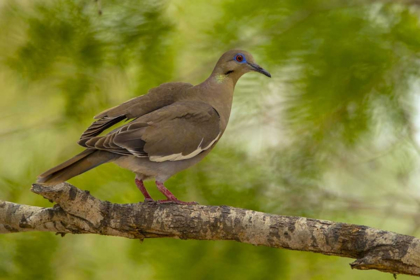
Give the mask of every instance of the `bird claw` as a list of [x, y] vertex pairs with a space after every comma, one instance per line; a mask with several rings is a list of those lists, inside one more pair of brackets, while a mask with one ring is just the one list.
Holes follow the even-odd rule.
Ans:
[[144, 203], [153, 203], [156, 201], [154, 199], [150, 198], [145, 198], [144, 201]]
[[156, 200], [157, 204], [172, 204], [189, 205], [198, 205], [198, 203], [193, 201], [191, 202], [185, 202], [177, 199], [173, 200], [168, 199], [166, 200]]

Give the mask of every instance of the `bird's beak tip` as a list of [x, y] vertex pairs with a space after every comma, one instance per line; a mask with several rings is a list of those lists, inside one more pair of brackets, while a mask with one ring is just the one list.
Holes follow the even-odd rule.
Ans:
[[271, 78], [271, 74], [267, 71], [258, 65], [253, 63], [248, 63], [251, 67], [252, 70], [260, 73], [270, 78]]
[[264, 69], [260, 67], [260, 69], [259, 69], [254, 70], [270, 78], [272, 77], [270, 73]]

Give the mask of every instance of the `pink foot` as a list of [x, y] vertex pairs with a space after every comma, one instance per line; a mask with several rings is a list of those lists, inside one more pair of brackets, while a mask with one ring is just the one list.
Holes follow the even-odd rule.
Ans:
[[150, 195], [147, 191], [143, 183], [143, 181], [136, 178], [135, 181], [136, 185], [138, 188], [142, 193], [145, 198], [144, 202], [154, 202]]
[[195, 202], [185, 202], [178, 199], [164, 186], [162, 182], [156, 181], [156, 185], [158, 189], [161, 193], [167, 197], [167, 200], [158, 200], [157, 203], [160, 204], [170, 203], [186, 205], [195, 205], [199, 203]]

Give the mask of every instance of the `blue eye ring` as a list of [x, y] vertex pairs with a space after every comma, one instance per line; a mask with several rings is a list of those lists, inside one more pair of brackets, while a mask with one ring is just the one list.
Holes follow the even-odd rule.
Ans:
[[245, 57], [246, 56], [241, 53], [239, 53], [235, 55], [234, 60], [239, 63], [245, 63], [247, 62]]

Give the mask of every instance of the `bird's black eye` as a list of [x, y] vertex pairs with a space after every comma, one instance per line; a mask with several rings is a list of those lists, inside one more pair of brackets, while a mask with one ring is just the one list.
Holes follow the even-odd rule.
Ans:
[[235, 60], [238, 62], [243, 62], [244, 60], [244, 59], [243, 55], [239, 54], [237, 56], [236, 54]]

